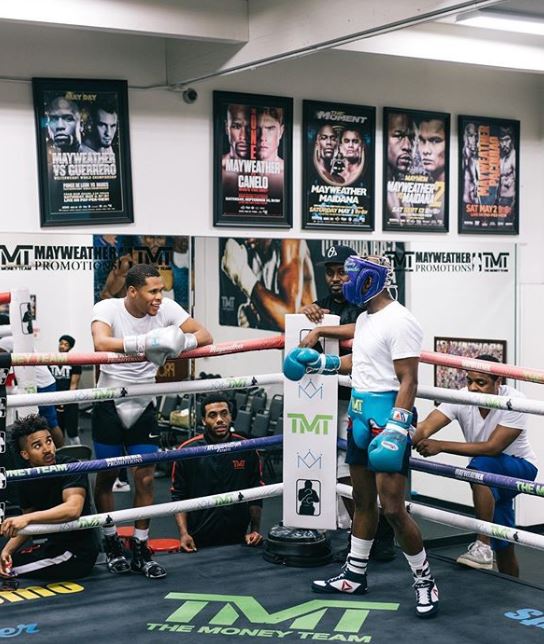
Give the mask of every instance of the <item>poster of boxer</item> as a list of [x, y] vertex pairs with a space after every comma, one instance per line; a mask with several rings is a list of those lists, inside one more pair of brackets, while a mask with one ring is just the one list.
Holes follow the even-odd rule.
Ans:
[[458, 121], [459, 169], [459, 233], [512, 234], [519, 234], [519, 157], [520, 121], [460, 115]]
[[214, 96], [214, 226], [266, 227], [290, 228], [292, 224], [291, 185], [292, 147], [292, 98], [215, 91]]
[[128, 223], [133, 221], [127, 86], [126, 81], [34, 78], [32, 82], [37, 139], [41, 219], [41, 226], [57, 226], [108, 223]]
[[284, 332], [284, 314], [299, 312], [300, 308], [329, 295], [323, 262], [328, 258], [327, 251], [332, 245], [341, 244], [352, 247], [356, 254], [367, 255], [385, 254], [391, 257], [394, 273], [394, 283], [397, 299], [403, 304], [405, 300], [405, 274], [400, 261], [395, 261], [396, 254], [404, 255], [404, 243], [383, 241], [343, 240], [263, 239], [251, 238], [219, 238], [219, 325]]
[[383, 129], [384, 133], [383, 172], [384, 181], [383, 198], [383, 229], [387, 231], [448, 232], [450, 114], [429, 111], [409, 110], [402, 108], [384, 108]]
[[370, 231], [374, 230], [375, 170], [375, 107], [303, 101], [303, 229]]

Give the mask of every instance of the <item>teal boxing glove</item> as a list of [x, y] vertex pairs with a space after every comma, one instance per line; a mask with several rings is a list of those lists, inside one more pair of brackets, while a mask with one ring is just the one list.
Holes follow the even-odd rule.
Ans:
[[337, 374], [340, 367], [340, 357], [332, 354], [319, 354], [315, 349], [298, 347], [291, 350], [285, 357], [283, 370], [284, 374], [289, 380], [296, 381], [300, 380], [308, 373], [317, 373], [326, 375]]
[[410, 440], [409, 431], [412, 423], [413, 413], [404, 409], [394, 407], [391, 411], [389, 418], [383, 431], [374, 438], [373, 438], [368, 447], [368, 461], [370, 469], [377, 472], [402, 472], [404, 466], [406, 453], [410, 448]]

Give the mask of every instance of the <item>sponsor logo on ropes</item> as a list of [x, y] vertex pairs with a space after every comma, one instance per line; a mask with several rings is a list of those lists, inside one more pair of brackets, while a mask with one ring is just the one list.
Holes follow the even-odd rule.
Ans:
[[[178, 639], [180, 634], [225, 635], [231, 638], [244, 638], [248, 641], [255, 641], [255, 638], [280, 639], [287, 637], [308, 640], [343, 642], [372, 642], [372, 635], [365, 632], [381, 611], [398, 611], [399, 604], [378, 602], [333, 600], [311, 600], [295, 605], [286, 605], [276, 612], [269, 612], [255, 597], [249, 596], [170, 592], [164, 599], [179, 602], [179, 606], [162, 622], [147, 622], [147, 631], [176, 633]], [[191, 642], [190, 635], [186, 641]], [[283, 630], [277, 629], [280, 624]]]
[[287, 416], [291, 421], [291, 433], [313, 433], [316, 435], [328, 435], [329, 429], [329, 423], [333, 420], [333, 415], [321, 414], [317, 414], [310, 420], [305, 414], [299, 413], [288, 413]]
[[511, 263], [510, 252], [503, 251], [499, 252], [483, 251], [464, 252], [460, 251], [453, 252], [433, 251], [400, 251], [396, 250], [385, 253], [391, 261], [395, 271], [412, 272], [493, 272], [509, 272]]
[[84, 586], [70, 581], [62, 581], [49, 584], [42, 586], [33, 585], [27, 588], [20, 588], [16, 590], [0, 590], [0, 604], [16, 603], [28, 600], [34, 600], [66, 594], [72, 594], [84, 591]]
[[521, 624], [525, 626], [534, 627], [544, 629], [544, 613], [542, 610], [529, 608], [524, 608], [504, 613], [504, 616], [513, 620], [517, 620]]
[[523, 481], [516, 481], [516, 488], [519, 492], [526, 493], [534, 494], [540, 496], [544, 496], [544, 485], [540, 484]]
[[0, 638], [9, 638], [16, 637], [22, 634], [32, 634], [40, 632], [37, 626], [34, 622], [33, 624], [20, 624], [15, 627], [6, 627], [0, 628]]

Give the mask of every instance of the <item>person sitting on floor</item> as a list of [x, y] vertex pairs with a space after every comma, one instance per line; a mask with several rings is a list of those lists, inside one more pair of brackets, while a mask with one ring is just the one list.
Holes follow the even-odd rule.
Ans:
[[[18, 533], [29, 525], [47, 523], [58, 524], [76, 520], [91, 513], [87, 475], [80, 473], [23, 481], [18, 484], [20, 504], [23, 511], [23, 515], [8, 517], [0, 526], [0, 535], [9, 538], [0, 554], [0, 576], [6, 578], [17, 576], [42, 579], [74, 579], [86, 576], [92, 571], [99, 552], [99, 544], [93, 529], [54, 533], [49, 534], [44, 542], [29, 550], [20, 550], [30, 537]], [[38, 415], [31, 414], [15, 422], [10, 433], [13, 449], [18, 451], [29, 467], [49, 466], [71, 462], [70, 458], [56, 455], [56, 448], [46, 419]]]
[[[217, 453], [208, 456], [177, 461], [173, 468], [171, 494], [173, 502], [263, 485], [259, 455], [254, 449], [246, 452]], [[255, 500], [251, 502], [178, 513], [174, 516], [179, 529], [182, 551], [193, 552], [200, 547], [244, 543], [249, 546], [259, 546], [263, 538], [259, 531], [262, 508], [262, 500]], [[201, 403], [202, 417], [205, 428], [204, 432], [183, 443], [179, 448], [196, 447], [242, 440], [243, 436], [233, 433], [231, 403], [223, 393], [208, 395]]]

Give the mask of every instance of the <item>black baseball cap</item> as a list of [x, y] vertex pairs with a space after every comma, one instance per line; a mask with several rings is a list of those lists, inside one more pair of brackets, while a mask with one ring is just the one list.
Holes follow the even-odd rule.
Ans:
[[357, 255], [357, 252], [351, 247], [338, 244], [340, 245], [334, 245], [328, 248], [324, 254], [323, 259], [319, 263], [320, 265], [333, 264], [344, 264], [345, 260], [349, 257], [353, 255]]

